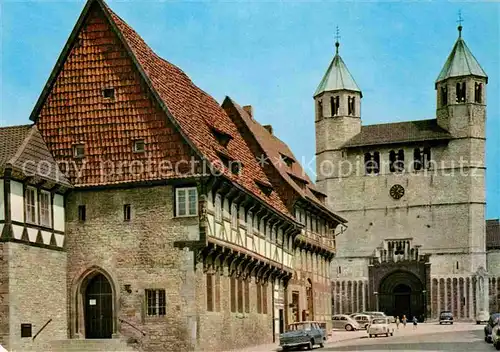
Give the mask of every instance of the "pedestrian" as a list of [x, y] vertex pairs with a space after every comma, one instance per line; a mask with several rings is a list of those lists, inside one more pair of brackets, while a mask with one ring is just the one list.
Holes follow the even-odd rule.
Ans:
[[416, 316], [414, 316], [413, 319], [413, 329], [416, 329], [417, 327], [417, 325], [418, 321]]
[[406, 315], [403, 315], [402, 319], [403, 327], [406, 327], [407, 320]]
[[398, 315], [396, 318], [396, 326], [398, 330], [399, 328], [400, 320]]

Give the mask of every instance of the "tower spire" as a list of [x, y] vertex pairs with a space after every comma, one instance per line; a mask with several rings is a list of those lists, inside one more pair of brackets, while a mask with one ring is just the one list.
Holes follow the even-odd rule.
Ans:
[[461, 10], [459, 10], [458, 13], [458, 18], [457, 23], [459, 24], [458, 27], [459, 34], [459, 38], [461, 38], [462, 30], [463, 28], [462, 23], [464, 20], [463, 21]]
[[339, 50], [340, 43], [339, 42], [340, 37], [341, 39], [339, 32], [339, 28], [337, 25], [336, 29], [336, 33], [335, 37], [336, 41], [335, 44], [336, 50], [336, 54], [338, 54]]

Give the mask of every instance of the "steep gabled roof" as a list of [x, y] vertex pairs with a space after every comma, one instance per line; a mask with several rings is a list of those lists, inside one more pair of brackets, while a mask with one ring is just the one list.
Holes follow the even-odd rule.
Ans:
[[[237, 187], [241, 187], [286, 216], [293, 219], [283, 202], [274, 191], [267, 196], [254, 181], [258, 180], [262, 185], [272, 185], [259, 165], [234, 124], [224, 111], [212, 97], [196, 86], [182, 70], [157, 55], [131, 27], [127, 24], [105, 4], [103, 0], [89, 0], [86, 5], [32, 113], [30, 118], [36, 122], [40, 111], [72, 47], [75, 39], [91, 9], [97, 6], [104, 14], [116, 34], [123, 44], [134, 64], [168, 119], [182, 135], [187, 142], [199, 156], [215, 166], [221, 166], [219, 154], [227, 155], [233, 160], [241, 161], [243, 168], [239, 174], [234, 174], [229, 170], [225, 169], [221, 170], [224, 176], [232, 181]], [[221, 132], [231, 137], [227, 146], [221, 145], [214, 134], [214, 130]]]
[[314, 97], [324, 92], [331, 91], [346, 90], [360, 92], [361, 94], [361, 91], [348, 69], [346, 65], [337, 51], [336, 55], [334, 57], [321, 81], [314, 94]]
[[436, 140], [449, 140], [453, 138], [449, 133], [438, 125], [436, 119], [422, 120], [382, 124], [370, 125], [362, 126], [361, 132], [345, 143], [343, 147], [348, 148], [379, 145], [397, 144], [402, 143], [427, 141]]
[[9, 167], [26, 177], [29, 176], [35, 176], [63, 185], [67, 187], [71, 187], [69, 180], [62, 174], [56, 162], [47, 147], [38, 129], [33, 125], [22, 125], [16, 126], [0, 128], [0, 174], [4, 173], [5, 168]]
[[[318, 198], [316, 195], [323, 195], [321, 191], [317, 190], [315, 186], [287, 144], [282, 141], [248, 114], [243, 108], [230, 98], [226, 97], [223, 106], [227, 104], [235, 108], [241, 118], [267, 157], [266, 161], [272, 164], [278, 171], [283, 179], [297, 192], [299, 196], [306, 200], [340, 223], [346, 223], [347, 220], [329, 210]], [[289, 162], [288, 165], [285, 159], [288, 158]], [[297, 182], [302, 183], [302, 188]]]
[[456, 42], [441, 71], [436, 81], [436, 83], [452, 77], [468, 76], [470, 75], [487, 78], [486, 74], [467, 46], [461, 35], [460, 35]]

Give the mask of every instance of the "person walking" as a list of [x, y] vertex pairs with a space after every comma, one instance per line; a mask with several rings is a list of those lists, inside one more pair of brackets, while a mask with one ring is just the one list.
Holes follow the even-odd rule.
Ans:
[[413, 329], [416, 329], [417, 327], [417, 325], [418, 321], [416, 316], [414, 316], [413, 319]]
[[397, 316], [396, 319], [396, 324], [397, 330], [399, 330], [399, 326], [400, 322], [399, 316]]
[[403, 315], [402, 319], [403, 327], [406, 327], [407, 320], [406, 315]]

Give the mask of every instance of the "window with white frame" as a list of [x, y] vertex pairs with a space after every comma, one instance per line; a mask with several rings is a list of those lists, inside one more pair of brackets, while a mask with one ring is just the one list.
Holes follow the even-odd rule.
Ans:
[[231, 206], [231, 224], [232, 228], [237, 228], [238, 226], [238, 208], [237, 204], [233, 203]]
[[221, 195], [219, 194], [217, 194], [215, 200], [215, 219], [218, 221], [222, 221], [222, 206]]
[[37, 193], [36, 189], [29, 187], [30, 188], [26, 188], [25, 197], [25, 218], [26, 222], [35, 224], [36, 222], [37, 224], [37, 211], [36, 213], [37, 205]]
[[196, 216], [198, 212], [198, 200], [197, 191], [196, 187], [186, 187], [182, 188], [176, 188], [176, 216], [180, 217], [187, 216]]
[[166, 294], [164, 289], [146, 289], [145, 291], [147, 311], [147, 316], [162, 316], [166, 315]]
[[51, 227], [51, 221], [52, 223], [51, 214], [51, 196], [50, 192], [45, 191], [41, 191], [40, 194], [40, 224], [43, 226], [47, 227]]

